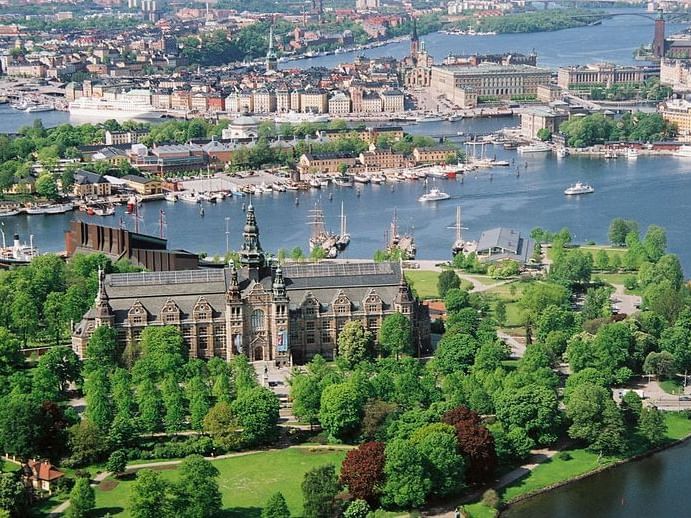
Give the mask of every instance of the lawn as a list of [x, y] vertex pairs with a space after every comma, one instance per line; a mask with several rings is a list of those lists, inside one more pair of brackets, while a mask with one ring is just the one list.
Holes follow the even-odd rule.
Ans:
[[439, 298], [439, 293], [437, 287], [438, 276], [440, 272], [415, 270], [405, 270], [405, 276], [410, 285], [421, 299], [432, 299]]
[[669, 380], [662, 381], [658, 383], [661, 388], [668, 394], [680, 394], [683, 384], [681, 380], [677, 379], [671, 379]]
[[[276, 491], [282, 492], [293, 516], [299, 516], [302, 511], [302, 499], [300, 486], [305, 472], [315, 467], [330, 463], [335, 464], [338, 468], [345, 455], [346, 451], [314, 447], [316, 448], [290, 448], [278, 451], [264, 452], [214, 461], [214, 465], [219, 469], [220, 473], [218, 480], [227, 517], [258, 517], [264, 504], [269, 496]], [[96, 489], [96, 508], [92, 516], [103, 516], [109, 513], [113, 516], [128, 517], [127, 507], [134, 478], [120, 481], [110, 479], [106, 480], [105, 491], [100, 487]], [[169, 467], [160, 471], [167, 480], [177, 480], [178, 474], [176, 467]]]

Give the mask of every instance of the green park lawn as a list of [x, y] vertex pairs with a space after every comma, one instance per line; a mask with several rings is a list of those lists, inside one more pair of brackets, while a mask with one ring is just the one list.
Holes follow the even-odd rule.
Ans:
[[679, 379], [669, 379], [671, 380], [666, 380], [658, 383], [660, 387], [668, 394], [679, 394], [681, 389], [683, 385], [682, 381]]
[[[293, 516], [300, 516], [302, 512], [301, 482], [305, 473], [315, 467], [331, 463], [339, 468], [346, 452], [342, 450], [314, 447], [316, 448], [289, 448], [284, 450], [263, 452], [213, 461], [220, 472], [218, 481], [223, 498], [226, 517], [258, 517], [264, 504], [271, 494], [278, 491], [282, 492]], [[106, 479], [96, 490], [96, 508], [91, 516], [104, 516], [109, 512], [112, 516], [129, 517], [127, 507], [134, 479], [129, 475], [126, 480]], [[161, 469], [162, 475], [167, 479], [173, 481], [178, 478], [178, 472], [175, 466], [169, 466]]]
[[405, 276], [410, 285], [421, 299], [432, 299], [439, 298], [439, 293], [437, 287], [439, 272], [432, 271], [410, 270], [405, 270]]

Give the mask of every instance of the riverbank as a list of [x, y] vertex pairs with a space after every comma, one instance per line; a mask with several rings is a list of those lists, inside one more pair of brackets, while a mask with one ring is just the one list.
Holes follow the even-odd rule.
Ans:
[[555, 455], [543, 458], [539, 465], [530, 470], [524, 464], [513, 471], [523, 470], [525, 475], [501, 487], [497, 484], [492, 488], [498, 491], [502, 502], [501, 511], [497, 511], [486, 506], [479, 500], [462, 506], [466, 516], [473, 518], [486, 518], [500, 516], [511, 517], [514, 506], [538, 496], [592, 477], [628, 463], [644, 459], [671, 448], [688, 442], [691, 437], [691, 421], [684, 414], [666, 413], [665, 418], [668, 428], [666, 436], [668, 442], [660, 447], [649, 449], [639, 447], [628, 456], [623, 458], [612, 457], [606, 458], [582, 448], [564, 449]]

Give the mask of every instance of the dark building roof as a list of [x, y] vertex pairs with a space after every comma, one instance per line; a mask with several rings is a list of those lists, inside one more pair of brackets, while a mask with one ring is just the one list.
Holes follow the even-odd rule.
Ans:
[[494, 260], [510, 259], [518, 261], [522, 263], [527, 263], [534, 247], [534, 243], [532, 239], [523, 237], [519, 231], [502, 227], [498, 227], [482, 233], [477, 246], [477, 252], [478, 256], [484, 256], [489, 259]]
[[101, 184], [106, 184], [110, 182], [102, 176], [103, 175], [82, 169], [78, 169], [74, 174], [74, 183], [78, 185]]

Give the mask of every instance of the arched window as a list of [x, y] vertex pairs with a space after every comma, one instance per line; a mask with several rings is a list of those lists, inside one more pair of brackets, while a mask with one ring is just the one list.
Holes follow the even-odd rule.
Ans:
[[257, 331], [264, 330], [265, 323], [264, 322], [264, 312], [259, 309], [252, 311], [251, 318], [251, 327], [253, 331]]

